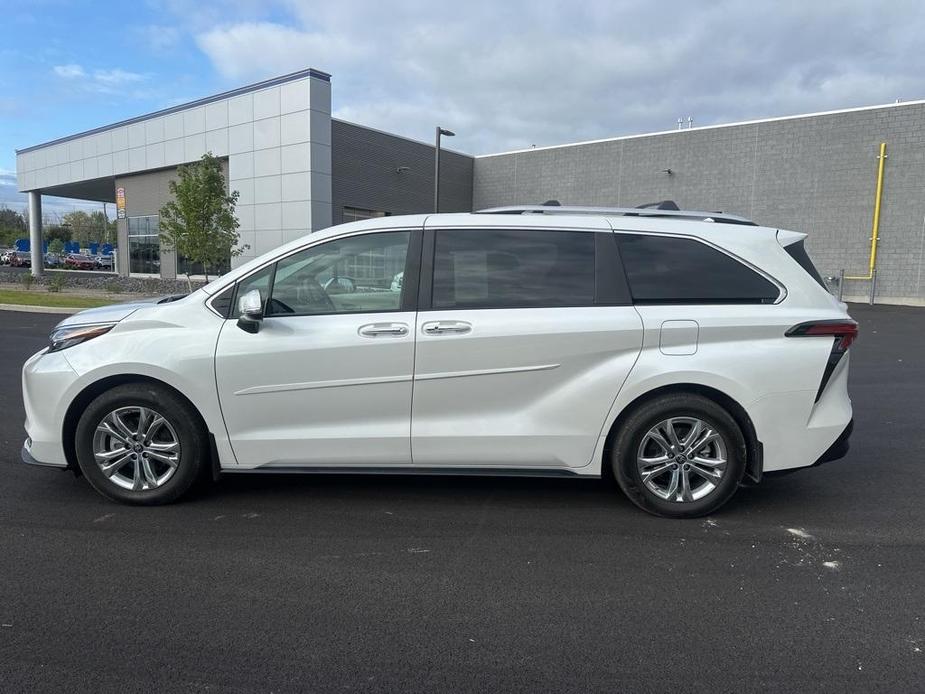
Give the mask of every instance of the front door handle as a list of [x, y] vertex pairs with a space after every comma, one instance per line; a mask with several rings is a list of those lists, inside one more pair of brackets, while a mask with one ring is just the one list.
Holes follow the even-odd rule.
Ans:
[[459, 334], [464, 334], [470, 332], [472, 328], [471, 324], [464, 321], [433, 321], [425, 323], [422, 327], [423, 334], [430, 335]]
[[409, 325], [402, 323], [375, 323], [361, 326], [358, 330], [359, 335], [366, 337], [401, 337], [409, 334]]

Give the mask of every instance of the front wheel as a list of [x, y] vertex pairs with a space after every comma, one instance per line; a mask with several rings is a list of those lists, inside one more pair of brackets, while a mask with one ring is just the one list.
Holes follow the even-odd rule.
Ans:
[[128, 504], [153, 505], [170, 503], [188, 491], [207, 469], [208, 447], [205, 432], [198, 414], [191, 406], [169, 389], [155, 384], [133, 383], [118, 386], [100, 395], [90, 403], [78, 421], [75, 436], [76, 452], [81, 471], [95, 489], [110, 499]]
[[658, 397], [640, 406], [627, 417], [616, 439], [612, 454], [613, 470], [619, 485], [630, 499], [642, 509], [659, 516], [682, 518], [707, 515], [726, 503], [735, 492], [744, 475], [747, 452], [741, 429], [729, 413], [714, 401], [696, 394], [676, 393]]

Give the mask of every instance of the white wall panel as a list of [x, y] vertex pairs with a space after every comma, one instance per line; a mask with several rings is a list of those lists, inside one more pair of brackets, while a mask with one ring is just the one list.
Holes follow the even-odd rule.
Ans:
[[184, 137], [184, 157], [187, 162], [192, 162], [200, 159], [205, 152], [205, 136], [203, 132], [198, 134], [191, 135]]
[[278, 147], [280, 144], [280, 118], [277, 117], [254, 121], [253, 140], [253, 145], [255, 150], [273, 147]]
[[270, 204], [258, 204], [254, 205], [254, 229], [259, 232], [264, 230], [281, 229], [281, 204]]
[[155, 118], [150, 120], [145, 121], [145, 138], [146, 144], [162, 143], [165, 138], [165, 118]]
[[281, 196], [281, 177], [277, 175], [276, 176], [256, 177], [253, 179], [254, 185], [254, 203], [279, 203]]
[[131, 148], [142, 147], [146, 144], [145, 123], [143, 122], [130, 124], [127, 129], [128, 135], [128, 147]]
[[281, 225], [279, 226], [284, 230], [303, 230], [305, 234], [311, 232], [311, 202], [307, 201], [300, 201], [296, 202], [282, 202], [280, 206], [282, 213]]
[[196, 135], [205, 132], [205, 107], [198, 107], [189, 110], [183, 111], [184, 135], [187, 136]]
[[147, 167], [146, 162], [145, 147], [143, 144], [142, 146], [129, 149], [129, 170], [133, 172], [144, 171]]
[[182, 138], [169, 140], [165, 144], [165, 165], [176, 165], [184, 162], [184, 143]]
[[182, 112], [167, 115], [164, 119], [164, 137], [168, 140], [180, 138], [184, 137], [184, 131], [183, 120], [184, 116]]
[[291, 173], [310, 170], [311, 164], [311, 145], [307, 143], [298, 144], [281, 147], [281, 173]]
[[214, 156], [219, 157], [227, 156], [229, 152], [228, 141], [228, 129], [223, 127], [219, 129], [206, 132], [206, 149], [211, 152]]
[[253, 175], [257, 177], [263, 176], [276, 175], [280, 174], [280, 147], [274, 147], [269, 149], [256, 150], [253, 154], [254, 160], [254, 164]]
[[150, 169], [160, 168], [165, 166], [165, 143], [163, 142], [156, 143], [147, 145], [145, 149], [146, 167]]
[[295, 173], [285, 174], [281, 176], [281, 198], [282, 202], [291, 201], [307, 200], [311, 199], [312, 187], [312, 174], [308, 172]]
[[217, 102], [205, 105], [205, 127], [207, 131], [214, 130], [221, 128], [227, 128], [228, 124], [228, 100], [222, 100]]
[[280, 88], [276, 86], [253, 93], [253, 118], [255, 121], [280, 115]]
[[253, 150], [253, 122], [249, 122], [232, 126], [228, 128], [229, 136], [229, 153], [232, 154], [243, 152], [248, 152]]
[[280, 113], [286, 114], [298, 111], [306, 110], [310, 108], [310, 89], [307, 80], [298, 80], [300, 81], [291, 82], [280, 86]]

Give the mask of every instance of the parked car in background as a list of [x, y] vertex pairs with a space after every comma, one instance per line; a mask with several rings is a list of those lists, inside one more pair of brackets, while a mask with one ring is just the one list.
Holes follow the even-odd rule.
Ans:
[[56, 253], [47, 252], [44, 257], [44, 265], [49, 268], [58, 267], [62, 264], [62, 259], [60, 255]]
[[658, 209], [514, 207], [473, 213], [376, 218], [315, 232], [250, 261], [188, 296], [93, 309], [68, 317], [51, 333], [49, 345], [29, 359], [22, 370], [27, 438], [21, 455], [26, 462], [79, 470], [98, 491], [116, 501], [149, 505], [173, 501], [213, 472], [378, 472], [590, 476], [613, 475], [630, 500], [652, 514], [674, 517], [701, 516], [721, 507], [744, 482], [758, 483], [766, 473], [809, 466], [843, 457], [853, 425], [847, 386], [850, 349], [858, 327], [827, 289], [804, 249], [805, 235], [714, 212], [682, 211], [663, 202]]
[[0, 264], [9, 264], [10, 258], [11, 253], [15, 252], [14, 249], [2, 249], [0, 252]]
[[103, 270], [112, 270], [113, 266], [113, 257], [111, 254], [105, 255], [96, 255], [95, 260], [95, 268]]
[[96, 268], [96, 264], [94, 259], [87, 255], [71, 253], [66, 256], [64, 263], [65, 268], [69, 269], [88, 270], [92, 270]]
[[31, 254], [27, 252], [16, 251], [12, 251], [9, 256], [9, 265], [13, 267], [31, 267]]

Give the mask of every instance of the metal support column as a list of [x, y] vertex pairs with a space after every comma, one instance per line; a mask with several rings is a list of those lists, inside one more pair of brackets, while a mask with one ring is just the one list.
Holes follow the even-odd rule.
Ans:
[[35, 277], [40, 277], [43, 273], [44, 267], [42, 216], [41, 191], [28, 191], [28, 198], [29, 222], [31, 262], [31, 274]]

